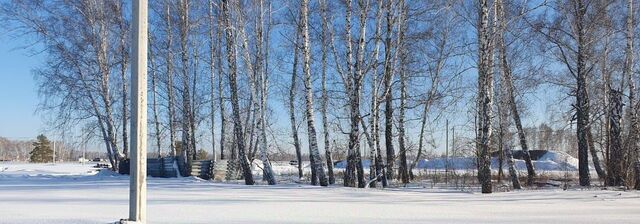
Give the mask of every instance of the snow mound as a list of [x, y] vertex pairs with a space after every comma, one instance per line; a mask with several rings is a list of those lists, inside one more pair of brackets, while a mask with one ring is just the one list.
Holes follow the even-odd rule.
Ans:
[[[539, 170], [552, 171], [577, 171], [578, 165], [578, 161], [579, 160], [564, 152], [552, 151], [548, 151], [537, 160], [533, 162], [535, 168]], [[527, 165], [524, 165], [525, 170]], [[522, 160], [521, 163], [525, 163]]]
[[550, 161], [554, 162], [558, 164], [562, 164], [570, 167], [577, 168], [578, 166], [578, 159], [573, 157], [570, 155], [564, 152], [553, 151], [549, 151], [543, 155], [538, 161]]
[[[578, 166], [578, 160], [568, 154], [563, 152], [549, 151], [537, 160], [532, 161], [536, 170], [547, 171], [576, 171]], [[446, 168], [448, 163], [448, 168], [457, 170], [474, 169], [476, 168], [476, 157], [452, 157], [448, 159], [444, 158], [437, 158], [430, 160], [420, 160], [415, 168], [422, 169], [431, 169], [442, 170]], [[514, 159], [516, 169], [521, 170], [527, 170], [525, 160]], [[499, 169], [498, 159], [494, 157], [491, 161], [491, 167], [494, 171]], [[508, 169], [508, 165], [505, 160], [502, 169]]]
[[68, 176], [66, 175], [85, 176], [93, 175], [96, 173], [96, 169], [92, 167], [94, 164], [67, 163], [49, 164], [32, 163], [12, 162], [2, 162], [0, 165], [0, 172], [2, 175], [23, 176], [40, 176], [44, 175], [55, 176]]
[[109, 169], [101, 169], [93, 176], [100, 177], [108, 177], [119, 176], [123, 176], [117, 172], [113, 171]]

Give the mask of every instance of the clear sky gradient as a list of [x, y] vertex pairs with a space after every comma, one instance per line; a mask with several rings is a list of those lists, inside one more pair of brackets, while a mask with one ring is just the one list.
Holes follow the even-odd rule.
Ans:
[[25, 44], [18, 39], [15, 39], [0, 33], [0, 135], [7, 138], [24, 140], [34, 138], [43, 128], [40, 116], [35, 113], [38, 102], [37, 90], [35, 84], [31, 70], [38, 66], [42, 61], [42, 55], [31, 56], [28, 50], [20, 49]]

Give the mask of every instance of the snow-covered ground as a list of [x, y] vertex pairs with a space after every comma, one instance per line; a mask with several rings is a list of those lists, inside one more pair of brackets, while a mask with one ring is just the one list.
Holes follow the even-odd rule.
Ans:
[[[578, 160], [565, 152], [549, 151], [538, 159], [533, 161], [533, 165], [537, 171], [577, 171], [578, 165]], [[443, 170], [447, 167], [454, 170], [467, 170], [476, 168], [476, 157], [450, 157], [448, 158], [443, 158], [425, 159], [419, 160], [415, 168], [418, 169], [439, 170]], [[514, 159], [516, 170], [526, 170], [526, 164], [524, 160]], [[494, 170], [498, 170], [498, 159], [494, 157], [491, 162], [491, 168]], [[347, 164], [344, 160], [337, 163], [336, 168], [344, 169]], [[364, 159], [366, 160], [362, 160], [363, 167], [369, 168], [371, 164], [370, 160]], [[503, 170], [507, 171], [508, 167], [506, 160], [503, 165]]]
[[[537, 190], [497, 193], [487, 195], [443, 189], [433, 189], [420, 187], [385, 189], [355, 189], [336, 186], [326, 188], [290, 183], [274, 186], [257, 185], [253, 186], [209, 182], [192, 178], [175, 178], [171, 179], [149, 178], [148, 213], [149, 223], [637, 223], [640, 218], [640, 193], [636, 191], [570, 190]], [[109, 172], [98, 172], [88, 165], [72, 164], [24, 164], [0, 163], [0, 223], [109, 223], [128, 216], [128, 176], [113, 175]]]

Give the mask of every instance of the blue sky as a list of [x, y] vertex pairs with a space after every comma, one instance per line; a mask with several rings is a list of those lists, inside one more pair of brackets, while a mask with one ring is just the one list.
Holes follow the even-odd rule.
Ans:
[[[39, 100], [31, 69], [38, 67], [43, 61], [43, 55], [32, 56], [29, 50], [21, 48], [25, 43], [23, 38], [13, 38], [5, 33], [0, 33], [0, 136], [20, 140], [32, 139], [46, 128], [39, 114], [35, 114]], [[547, 100], [554, 96], [557, 92], [537, 91], [527, 97], [530, 103], [530, 116], [523, 118], [526, 126], [539, 124], [545, 117]], [[282, 115], [277, 117], [278, 127], [284, 130], [289, 130], [288, 116], [284, 116], [284, 105], [275, 95], [272, 107]], [[462, 126], [468, 120], [464, 117], [466, 108], [458, 108], [458, 112], [454, 115], [449, 115], [452, 126]], [[439, 149], [444, 147], [445, 132], [443, 130], [433, 134]], [[307, 142], [303, 127], [301, 127], [301, 134], [303, 145]], [[435, 125], [440, 129], [444, 129], [444, 120]], [[279, 143], [288, 148], [288, 138]], [[456, 131], [457, 135], [466, 134], [459, 127]], [[408, 133], [417, 139], [415, 130]], [[206, 145], [210, 144], [208, 138], [201, 143]], [[414, 122], [409, 128], [416, 128], [418, 124]], [[466, 107], [462, 103], [459, 107]]]
[[18, 48], [25, 44], [19, 40], [0, 34], [0, 136], [7, 137], [11, 139], [17, 139], [34, 138], [42, 129], [43, 125], [40, 116], [35, 113], [37, 107], [38, 101], [37, 91], [31, 70], [42, 62], [42, 57], [39, 55], [31, 56], [27, 50]]

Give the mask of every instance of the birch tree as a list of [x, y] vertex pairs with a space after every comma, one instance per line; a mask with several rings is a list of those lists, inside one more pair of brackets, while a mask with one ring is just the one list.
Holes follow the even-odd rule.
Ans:
[[[634, 35], [635, 31], [634, 4], [634, 0], [627, 0], [627, 12], [625, 38], [626, 42], [623, 76], [627, 78], [629, 93], [628, 99], [629, 103], [628, 108], [630, 126], [628, 140], [628, 144], [626, 152], [626, 156], [630, 162], [625, 162], [624, 167], [631, 167], [624, 170], [628, 173], [632, 173], [635, 169], [636, 181], [635, 185], [637, 190], [640, 185], [638, 182], [639, 177], [640, 163], [638, 163], [640, 156], [640, 146], [638, 142], [640, 139], [640, 125], [638, 115], [638, 103], [636, 99], [636, 81], [634, 77], [634, 68], [635, 64], [634, 56], [637, 52], [634, 52]], [[619, 184], [630, 184], [632, 175], [626, 175], [624, 179], [629, 181], [620, 181]]]
[[[360, 107], [360, 100], [362, 93], [362, 89], [364, 78], [366, 71], [366, 66], [364, 57], [366, 49], [366, 34], [368, 14], [370, 6], [370, 0], [358, 0], [357, 2], [360, 9], [359, 21], [360, 27], [356, 63], [352, 65], [350, 56], [351, 52], [350, 32], [346, 31], [349, 36], [347, 41], [348, 57], [348, 69], [350, 76], [347, 80], [348, 85], [347, 92], [349, 94], [350, 110], [350, 116], [351, 128], [349, 136], [349, 150], [352, 154], [351, 159], [347, 159], [348, 164], [347, 169], [351, 163], [356, 171], [357, 180], [359, 188], [364, 188], [366, 184], [364, 176], [360, 146], [359, 133], [359, 126], [361, 122]], [[350, 16], [351, 12], [351, 1], [347, 0], [347, 16]], [[350, 23], [346, 25], [346, 29], [350, 30]]]
[[629, 107], [631, 122], [631, 127], [629, 137], [629, 148], [628, 152], [631, 161], [630, 165], [634, 171], [632, 171], [635, 175], [635, 188], [636, 190], [640, 189], [640, 147], [637, 142], [640, 138], [640, 125], [638, 119], [638, 103], [634, 102], [635, 91], [634, 68], [635, 63], [634, 56], [634, 35], [635, 31], [634, 6], [634, 0], [627, 0], [626, 36], [626, 50], [625, 48], [624, 76], [628, 77], [629, 89], [630, 92], [629, 97]]
[[128, 155], [128, 145], [129, 143], [128, 138], [129, 134], [126, 128], [129, 126], [128, 117], [128, 113], [129, 109], [128, 104], [128, 84], [129, 80], [127, 76], [127, 72], [129, 56], [129, 46], [127, 45], [129, 36], [128, 32], [129, 28], [126, 23], [123, 7], [124, 7], [124, 2], [120, 1], [115, 1], [117, 2], [113, 2], [113, 6], [114, 12], [118, 16], [115, 16], [117, 25], [119, 30], [119, 42], [118, 46], [119, 50], [118, 54], [120, 55], [120, 72], [122, 96], [121, 100], [122, 106], [122, 124], [122, 142], [123, 146], [122, 151], [125, 157]]
[[295, 110], [296, 89], [297, 75], [299, 52], [299, 48], [298, 44], [300, 39], [299, 36], [299, 26], [297, 23], [295, 30], [295, 41], [293, 44], [294, 51], [293, 56], [293, 61], [291, 78], [291, 82], [289, 90], [289, 96], [288, 105], [291, 128], [293, 141], [293, 145], [295, 149], [296, 156], [298, 163], [297, 162], [298, 175], [299, 179], [303, 179], [302, 160], [302, 155], [297, 125]]
[[609, 128], [610, 142], [609, 153], [607, 162], [608, 174], [606, 184], [610, 186], [621, 186], [625, 184], [626, 174], [625, 176], [626, 165], [624, 159], [625, 155], [631, 157], [638, 152], [638, 132], [637, 103], [635, 99], [636, 90], [635, 85], [635, 81], [633, 72], [634, 60], [634, 33], [633, 0], [626, 1], [627, 13], [625, 27], [625, 42], [623, 70], [622, 78], [626, 79], [628, 87], [628, 103], [626, 115], [629, 119], [629, 123], [628, 135], [625, 146], [622, 146], [621, 131], [621, 111], [622, 103], [620, 98], [622, 94], [610, 89], [609, 116]]
[[[259, 81], [260, 105], [259, 112], [260, 110], [259, 129], [259, 139], [260, 157], [263, 163], [263, 169], [264, 179], [267, 180], [269, 185], [275, 185], [277, 182], [275, 176], [271, 167], [271, 163], [267, 155], [268, 146], [266, 134], [267, 120], [266, 114], [267, 110], [268, 75], [267, 77], [268, 70], [263, 67], [268, 58], [265, 57], [268, 55], [269, 48], [264, 48], [263, 44], [265, 36], [262, 32], [269, 33], [270, 30], [263, 31], [264, 21], [263, 22], [264, 2], [261, 0], [258, 3], [258, 18], [256, 23], [257, 43], [256, 50], [257, 48], [256, 57], [256, 67], [255, 71], [259, 73]], [[269, 4], [269, 8], [267, 12], [270, 16], [270, 2]], [[268, 44], [268, 34], [266, 41]], [[271, 25], [267, 25], [269, 29]], [[270, 24], [270, 21], [266, 22]]]
[[309, 16], [308, 8], [309, 0], [301, 0], [301, 26], [302, 46], [303, 66], [305, 93], [306, 111], [305, 111], [307, 123], [309, 144], [310, 155], [313, 159], [311, 162], [311, 169], [315, 169], [321, 186], [327, 186], [328, 182], [325, 175], [317, 144], [317, 139], [316, 134], [313, 101], [313, 95], [311, 75], [311, 70], [310, 43], [308, 18]]
[[409, 168], [407, 162], [407, 149], [405, 141], [406, 141], [405, 115], [407, 108], [407, 97], [408, 99], [407, 86], [408, 79], [407, 62], [408, 57], [404, 42], [405, 38], [406, 22], [406, 11], [403, 0], [399, 1], [400, 14], [398, 20], [398, 49], [397, 49], [399, 57], [400, 93], [400, 107], [398, 122], [399, 158], [400, 162], [399, 167], [399, 179], [405, 184], [409, 183]]
[[245, 141], [242, 125], [239, 102], [237, 82], [237, 63], [236, 58], [237, 56], [235, 48], [235, 35], [234, 31], [235, 29], [231, 24], [230, 6], [229, 1], [225, 0], [222, 3], [222, 10], [225, 29], [225, 34], [227, 49], [227, 57], [229, 69], [229, 86], [231, 90], [231, 100], [234, 129], [233, 130], [237, 147], [240, 165], [241, 165], [244, 179], [246, 185], [253, 185], [254, 183], [250, 165], [246, 154]]
[[[413, 38], [407, 43], [417, 43], [408, 49], [420, 48], [415, 46], [425, 46], [423, 51], [411, 51], [420, 62], [423, 56], [424, 64], [418, 64], [417, 70], [425, 70], [424, 75], [425, 91], [415, 99], [415, 108], [422, 108], [416, 113], [418, 117], [414, 119], [419, 121], [418, 146], [416, 155], [409, 170], [410, 173], [424, 156], [428, 146], [433, 146], [433, 142], [428, 142], [430, 128], [435, 128], [438, 119], [448, 112], [450, 107], [455, 108], [456, 99], [460, 99], [460, 90], [457, 84], [458, 77], [467, 70], [467, 66], [461, 65], [462, 61], [456, 58], [466, 53], [468, 41], [458, 34], [464, 29], [463, 18], [457, 11], [456, 7], [449, 7], [449, 1], [436, 1], [435, 4], [428, 4], [430, 13], [419, 19], [430, 21], [429, 25], [425, 28], [427, 35], [413, 34]], [[416, 81], [409, 82], [409, 87], [414, 86], [421, 74], [416, 74]], [[409, 175], [414, 179], [414, 175]]]
[[322, 84], [321, 108], [322, 120], [324, 143], [325, 154], [325, 158], [327, 166], [327, 171], [329, 184], [335, 184], [335, 178], [333, 168], [333, 161], [331, 151], [329, 128], [327, 113], [329, 98], [327, 91], [327, 69], [328, 65], [327, 58], [328, 57], [329, 33], [327, 9], [327, 0], [319, 0], [321, 14], [322, 24], [321, 44], [322, 52], [321, 60], [322, 66], [321, 70], [322, 75], [321, 80]]
[[171, 6], [169, 1], [165, 1], [166, 9], [165, 15], [166, 23], [166, 49], [167, 49], [165, 61], [166, 67], [166, 71], [168, 103], [167, 105], [169, 114], [168, 115], [171, 155], [176, 157], [176, 128], [175, 126], [177, 117], [176, 119], [175, 102], [176, 104], [174, 89], [174, 79], [173, 74], [174, 70], [173, 57], [173, 29], [171, 15], [172, 15]]
[[576, 95], [576, 107], [578, 145], [579, 173], [580, 186], [590, 186], [590, 178], [588, 162], [588, 135], [589, 109], [587, 86], [587, 79], [589, 68], [587, 68], [587, 55], [588, 51], [587, 47], [588, 41], [586, 36], [587, 28], [586, 30], [587, 23], [586, 19], [587, 9], [584, 1], [581, 0], [574, 3], [575, 11], [573, 11], [575, 30], [575, 36], [577, 48], [575, 75], [577, 84]]
[[578, 1], [564, 1], [554, 3], [553, 8], [555, 10], [554, 14], [543, 18], [551, 21], [540, 21], [534, 24], [534, 29], [544, 37], [545, 43], [549, 45], [556, 60], [565, 65], [570, 77], [576, 81], [571, 87], [576, 100], [574, 105], [576, 125], [576, 134], [578, 141], [578, 155], [579, 165], [578, 169], [580, 186], [588, 186], [591, 184], [588, 159], [590, 151], [589, 137], [590, 135], [590, 124], [589, 83], [589, 79], [595, 66], [595, 59], [593, 55], [593, 50], [595, 42], [598, 38], [596, 30], [601, 25], [600, 21], [606, 10], [606, 4], [596, 4], [598, 1], [586, 0], [580, 0]]
[[160, 128], [160, 120], [158, 106], [159, 102], [158, 97], [158, 68], [157, 64], [155, 60], [154, 49], [155, 37], [150, 33], [148, 34], [149, 38], [148, 42], [149, 46], [149, 63], [151, 75], [152, 108], [152, 112], [154, 133], [155, 137], [158, 156], [160, 159], [162, 156], [162, 138]]
[[479, 0], [478, 9], [478, 23], [477, 27], [478, 41], [478, 92], [476, 98], [477, 102], [476, 133], [477, 167], [478, 165], [478, 179], [481, 185], [482, 193], [492, 193], [490, 162], [490, 141], [492, 133], [491, 127], [493, 96], [493, 79], [492, 62], [491, 58], [493, 57], [489, 25], [489, 8], [487, 0]]
[[[222, 63], [222, 46], [223, 48], [222, 39], [222, 33], [224, 26], [222, 22], [222, 15], [218, 15], [218, 21], [219, 27], [217, 30], [217, 34], [218, 47], [216, 50], [218, 71], [220, 71], [218, 78], [218, 99], [220, 118], [220, 159], [225, 160], [225, 149], [227, 126], [227, 119], [226, 112], [225, 99], [226, 95], [223, 86], [223, 77], [224, 73]], [[220, 4], [218, 10], [220, 9]]]
[[393, 1], [389, 0], [386, 7], [386, 34], [384, 44], [385, 48], [384, 63], [384, 72], [383, 77], [384, 81], [385, 117], [385, 135], [386, 163], [386, 179], [393, 179], [394, 175], [395, 153], [393, 143], [393, 93], [392, 89], [393, 79], [393, 55], [392, 53], [394, 48], [392, 38], [394, 24], [396, 19], [394, 16], [392, 11]]
[[520, 113], [517, 106], [515, 96], [515, 90], [513, 82], [512, 73], [507, 57], [507, 46], [506, 46], [504, 34], [507, 30], [507, 20], [505, 16], [504, 8], [502, 0], [496, 0], [495, 5], [497, 25], [498, 27], [496, 35], [496, 43], [498, 50], [498, 62], [500, 69], [501, 78], [506, 101], [504, 101], [509, 106], [518, 134], [520, 145], [522, 149], [522, 153], [527, 169], [527, 185], [533, 185], [533, 180], [536, 175], [535, 171], [529, 151], [529, 149], [520, 116]]
[[214, 4], [213, 0], [209, 0], [208, 8], [207, 13], [208, 11], [209, 35], [209, 55], [210, 83], [210, 111], [211, 133], [211, 143], [213, 160], [216, 161], [215, 132], [215, 120], [216, 104], [215, 97], [216, 89], [215, 91], [216, 83], [215, 85], [216, 73], [216, 67], [215, 63], [216, 57], [215, 55], [216, 51], [216, 44], [214, 28], [215, 21], [213, 13], [214, 13]]
[[[510, 109], [517, 127], [523, 153], [528, 172], [528, 185], [532, 184], [535, 173], [532, 174], [533, 168], [530, 155], [526, 145], [526, 141], [520, 120], [514, 98], [514, 89], [511, 77], [511, 71], [507, 62], [507, 57], [504, 33], [506, 32], [506, 19], [502, 0], [496, 0], [494, 6], [497, 30], [496, 37], [496, 45], [498, 49], [498, 59], [500, 79], [500, 87], [498, 91], [499, 104], [495, 105], [498, 107], [499, 129], [498, 138], [500, 151], [507, 162], [509, 174], [514, 189], [521, 189], [517, 171], [515, 168], [514, 160], [509, 142], [509, 109]], [[501, 162], [498, 167], [501, 173], [503, 169], [503, 165]]]
[[380, 112], [379, 96], [380, 82], [378, 73], [379, 55], [381, 40], [383, 18], [382, 17], [385, 4], [381, 1], [377, 1], [378, 7], [376, 13], [376, 25], [374, 37], [375, 39], [375, 44], [373, 56], [373, 62], [370, 68], [372, 70], [371, 87], [371, 103], [369, 124], [371, 131], [371, 139], [372, 143], [370, 147], [371, 151], [370, 162], [371, 160], [370, 173], [370, 179], [377, 179], [371, 182], [370, 187], [376, 187], [376, 181], [382, 182], [383, 187], [387, 187], [388, 183], [384, 178], [383, 163], [381, 153], [379, 128]]
[[189, 166], [191, 165], [192, 161], [196, 159], [195, 149], [192, 144], [193, 132], [191, 123], [192, 121], [192, 102], [190, 86], [189, 63], [189, 33], [191, 29], [190, 12], [190, 0], [181, 0], [178, 4], [178, 19], [179, 39], [181, 67], [181, 75], [180, 79], [183, 87], [180, 89], [182, 101], [182, 137], [181, 146], [182, 152]]
[[115, 101], [112, 90], [116, 88], [113, 76], [119, 68], [120, 63], [114, 60], [123, 58], [120, 46], [120, 38], [109, 37], [120, 37], [119, 23], [115, 17], [119, 15], [113, 6], [119, 2], [111, 1], [85, 2], [29, 2], [13, 1], [1, 3], [1, 15], [3, 20], [13, 22], [10, 26], [17, 35], [31, 35], [39, 43], [43, 45], [46, 56], [44, 65], [34, 71], [39, 91], [44, 97], [39, 105], [40, 109], [55, 114], [55, 127], [72, 128], [68, 125], [80, 123], [87, 125], [89, 130], [95, 130], [98, 137], [104, 144], [113, 170], [117, 170], [119, 160], [125, 157], [118, 146]]

